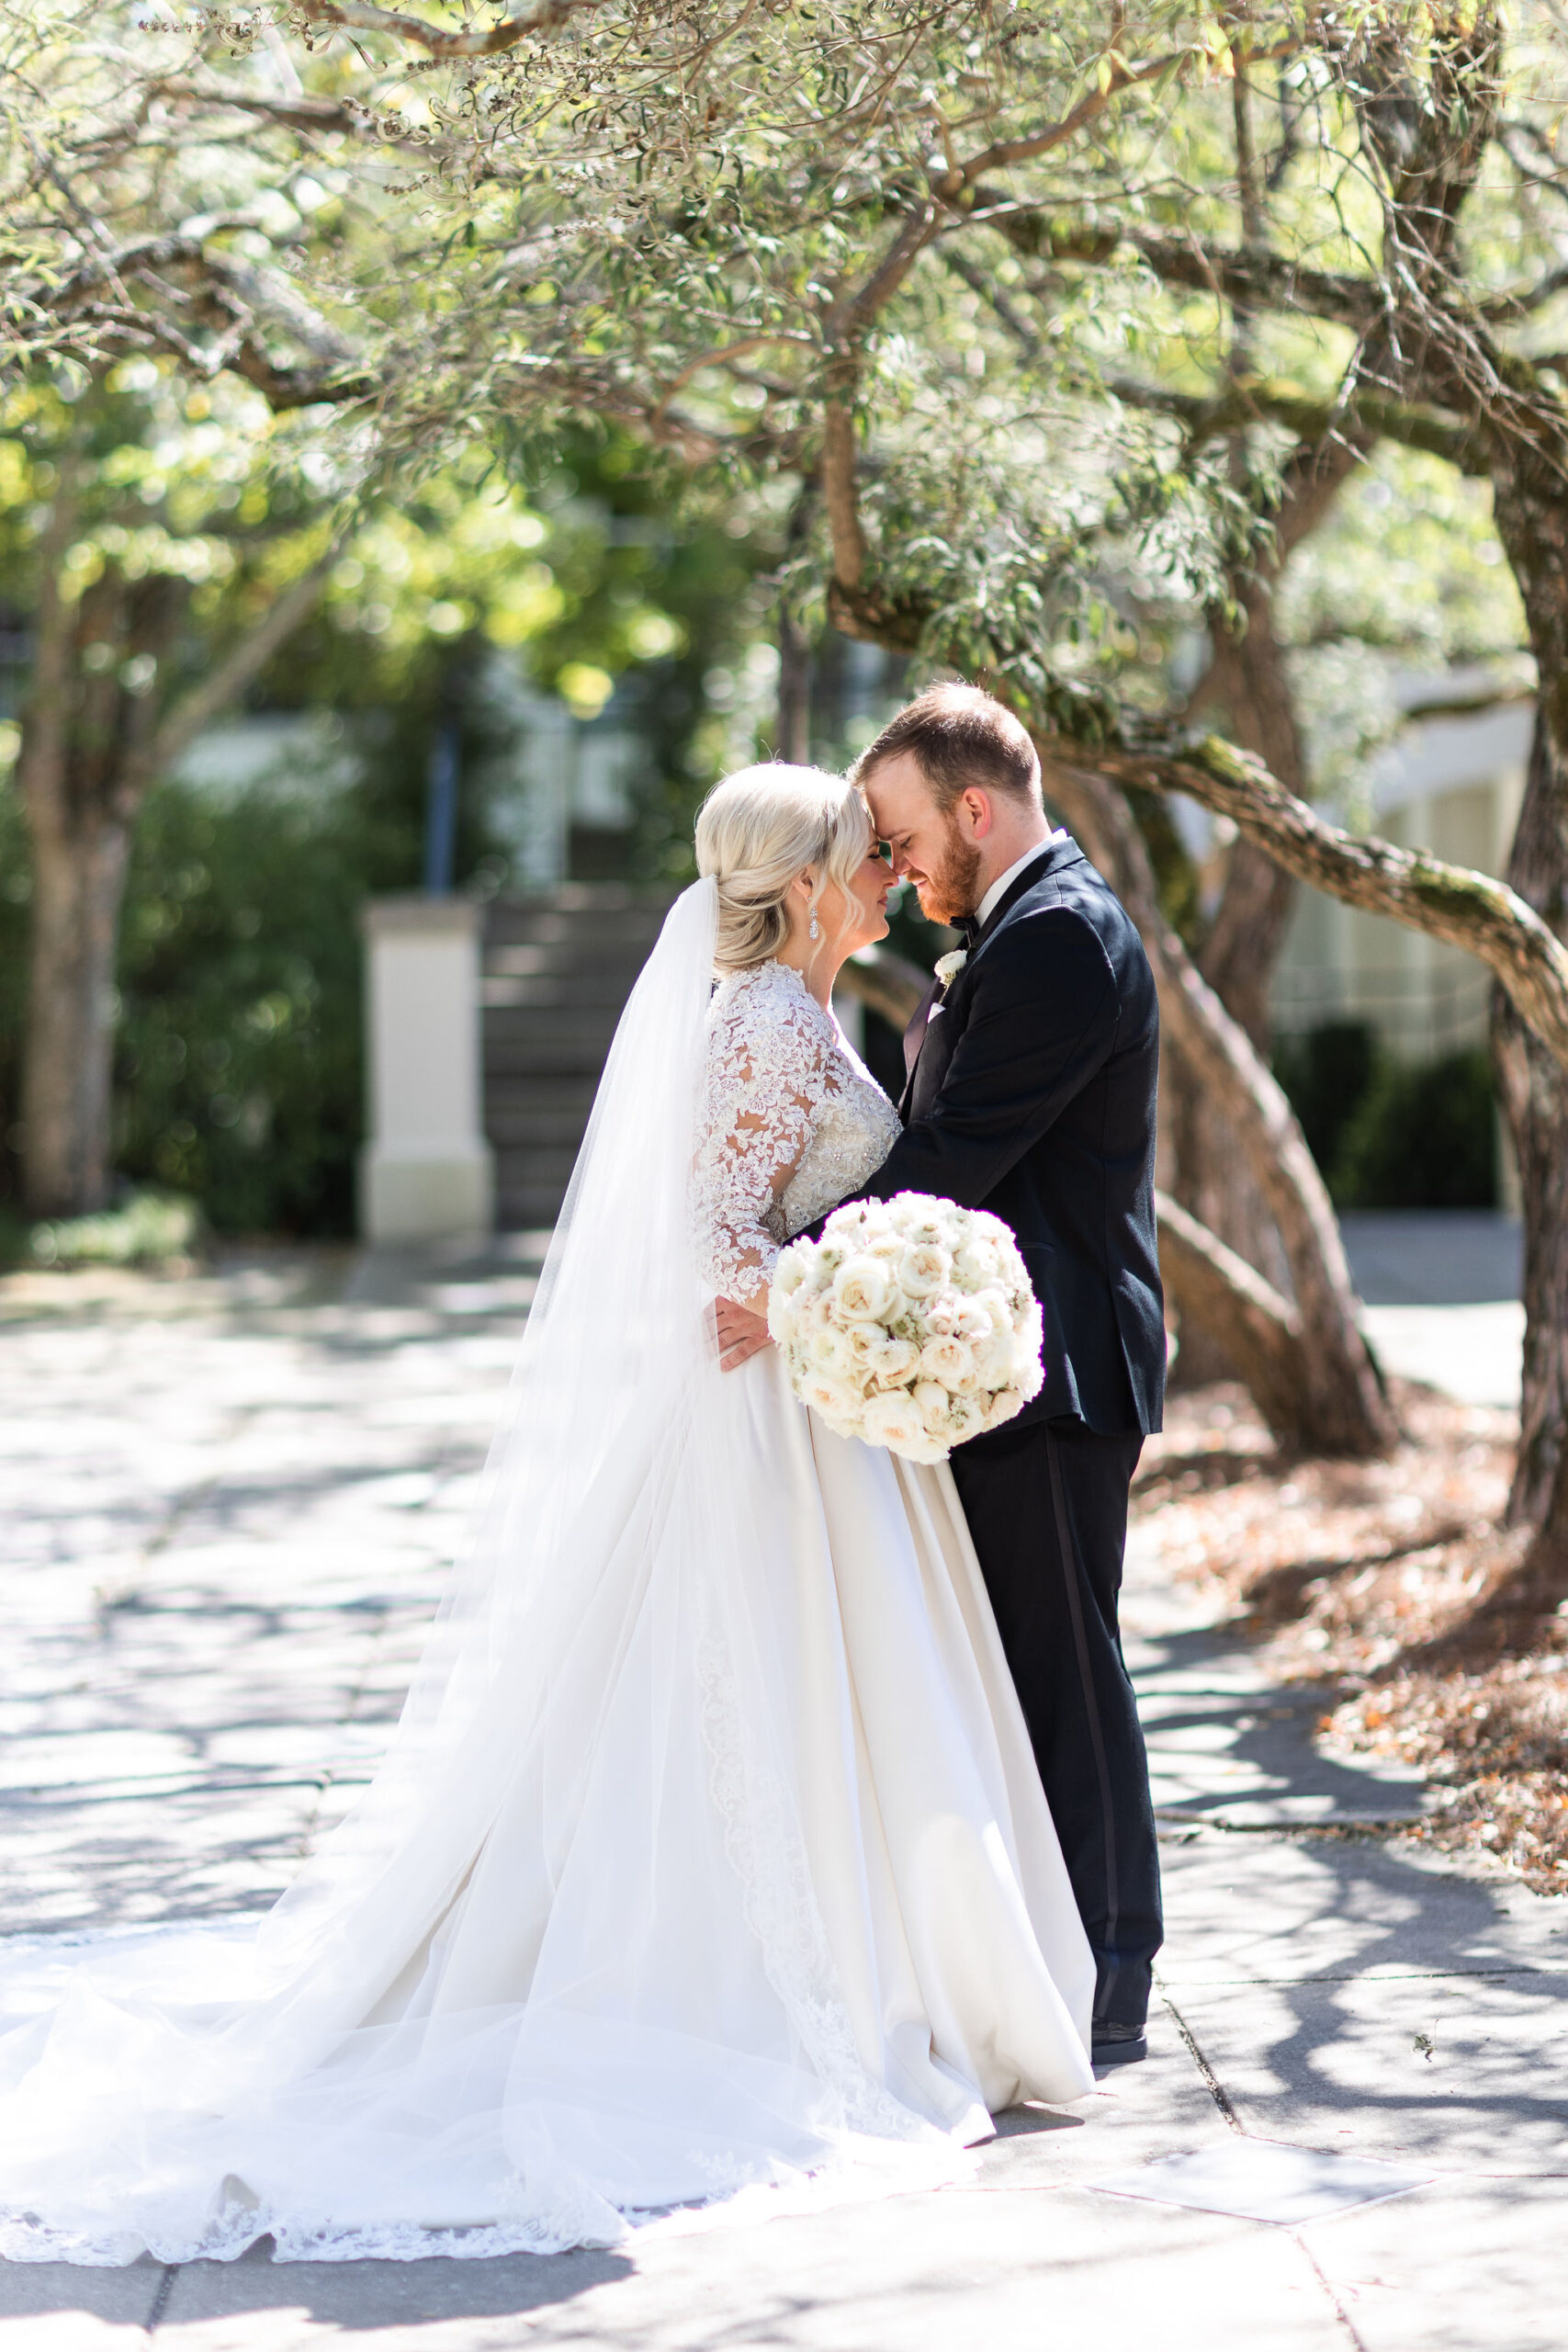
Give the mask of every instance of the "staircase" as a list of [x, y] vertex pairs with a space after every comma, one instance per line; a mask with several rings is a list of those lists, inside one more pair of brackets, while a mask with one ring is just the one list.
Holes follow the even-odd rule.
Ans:
[[612, 883], [574, 883], [535, 897], [495, 900], [487, 911], [481, 987], [485, 1126], [496, 1157], [496, 1221], [502, 1229], [547, 1227], [558, 1217], [617, 1020], [656, 938], [673, 894]]

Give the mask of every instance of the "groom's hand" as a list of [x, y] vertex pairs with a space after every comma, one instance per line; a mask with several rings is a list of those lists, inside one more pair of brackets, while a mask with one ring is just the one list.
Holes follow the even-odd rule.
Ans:
[[731, 1372], [772, 1343], [764, 1316], [721, 1296], [715, 1301], [714, 1313], [721, 1371]]

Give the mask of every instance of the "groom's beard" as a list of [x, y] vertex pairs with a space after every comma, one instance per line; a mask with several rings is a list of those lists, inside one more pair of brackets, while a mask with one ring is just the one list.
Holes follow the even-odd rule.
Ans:
[[952, 925], [976, 913], [982, 894], [979, 884], [983, 862], [982, 854], [976, 845], [964, 840], [956, 820], [950, 819], [941, 864], [916, 883], [918, 900], [926, 920]]

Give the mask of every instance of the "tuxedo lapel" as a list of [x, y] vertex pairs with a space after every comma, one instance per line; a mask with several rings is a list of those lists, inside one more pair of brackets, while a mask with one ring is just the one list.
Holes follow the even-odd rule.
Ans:
[[912, 1079], [932, 1009], [942, 995], [941, 983], [933, 981], [908, 1023], [903, 1034], [903, 1051], [907, 1080]]
[[[1082, 853], [1068, 836], [1044, 843], [1039, 854], [1014, 880], [982, 928], [971, 936], [968, 951], [970, 965], [979, 956], [1025, 895], [1057, 868], [1082, 858]], [[941, 982], [934, 982], [906, 1027], [903, 1038], [906, 1084], [897, 1105], [899, 1116], [907, 1125], [912, 1113], [916, 1069], [933, 1020], [946, 994]]]
[[906, 1084], [897, 1106], [900, 1119], [907, 1124], [912, 1101], [915, 1072], [931, 1019], [942, 993], [941, 984], [934, 981], [920, 1001], [907, 1025], [903, 1036], [903, 1051], [906, 1074]]

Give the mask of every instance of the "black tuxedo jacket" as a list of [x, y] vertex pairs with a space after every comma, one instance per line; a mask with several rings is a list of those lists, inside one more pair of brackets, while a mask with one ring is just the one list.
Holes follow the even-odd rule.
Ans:
[[1149, 1432], [1160, 1428], [1167, 1349], [1153, 1204], [1159, 1013], [1153, 977], [1137, 932], [1114, 895], [1074, 842], [1062, 836], [1014, 881], [974, 943], [966, 965], [945, 993], [935, 986], [905, 1033], [908, 1083], [898, 1107], [905, 1131], [861, 1193], [885, 1199], [909, 1189], [996, 1213], [1014, 1232], [1043, 1312], [1045, 1386], [1021, 1420], [1076, 1415], [1097, 1433]]

